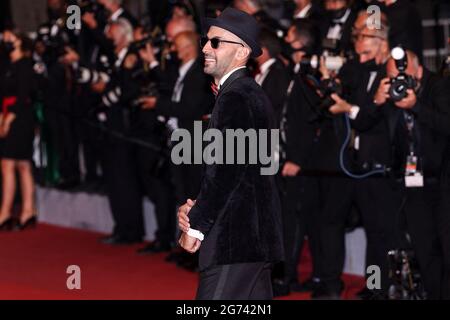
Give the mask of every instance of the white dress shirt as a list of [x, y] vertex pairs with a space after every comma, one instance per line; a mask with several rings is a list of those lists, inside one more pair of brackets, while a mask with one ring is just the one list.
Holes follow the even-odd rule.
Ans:
[[246, 68], [246, 66], [243, 66], [236, 68], [232, 70], [228, 73], [223, 76], [219, 82], [219, 84], [218, 89], [222, 88], [221, 87], [226, 81], [235, 71]]
[[270, 70], [270, 68], [276, 61], [275, 57], [267, 61], [260, 66], [260, 72], [255, 78], [255, 80], [261, 87]]
[[306, 6], [298, 13], [294, 16], [294, 19], [306, 18], [309, 12], [312, 7], [312, 5], [311, 3]]

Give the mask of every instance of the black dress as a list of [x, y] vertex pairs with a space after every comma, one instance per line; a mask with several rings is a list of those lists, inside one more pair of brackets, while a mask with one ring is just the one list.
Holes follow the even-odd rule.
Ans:
[[5, 159], [22, 160], [32, 160], [34, 132], [35, 127], [34, 122], [34, 115], [32, 101], [32, 96], [35, 90], [35, 80], [32, 62], [29, 58], [22, 58], [21, 60], [3, 65], [0, 71], [0, 100], [2, 107], [6, 98], [15, 98], [16, 102], [8, 108], [8, 112], [15, 114], [15, 119], [12, 123], [8, 134], [5, 138], [1, 139], [1, 158]]

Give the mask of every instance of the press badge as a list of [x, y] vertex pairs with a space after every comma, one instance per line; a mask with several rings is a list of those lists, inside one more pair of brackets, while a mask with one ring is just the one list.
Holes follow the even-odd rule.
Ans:
[[407, 157], [407, 158], [405, 174], [405, 184], [407, 188], [415, 188], [424, 187], [424, 179], [422, 173], [418, 171], [418, 157], [414, 155], [411, 155]]

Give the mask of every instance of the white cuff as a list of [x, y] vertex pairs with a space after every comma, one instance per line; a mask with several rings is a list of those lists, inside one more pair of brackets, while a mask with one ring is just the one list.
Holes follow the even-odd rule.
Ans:
[[359, 113], [360, 109], [360, 107], [356, 106], [352, 106], [350, 111], [349, 116], [351, 120], [355, 120], [357, 117]]
[[149, 64], [150, 69], [153, 69], [159, 66], [159, 62], [158, 61], [154, 61]]
[[205, 240], [204, 239], [204, 234], [197, 230], [192, 229], [188, 229], [190, 230], [186, 233], [190, 236], [196, 238], [201, 241]]

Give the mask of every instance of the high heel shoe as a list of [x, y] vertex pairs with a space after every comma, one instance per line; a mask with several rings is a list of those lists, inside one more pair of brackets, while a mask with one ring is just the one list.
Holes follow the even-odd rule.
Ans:
[[23, 223], [19, 222], [17, 226], [17, 229], [21, 231], [28, 229], [35, 228], [36, 228], [37, 224], [37, 216], [35, 215], [29, 218]]
[[10, 217], [2, 223], [0, 225], [0, 232], [5, 231], [12, 231], [15, 225], [15, 219], [12, 217]]

